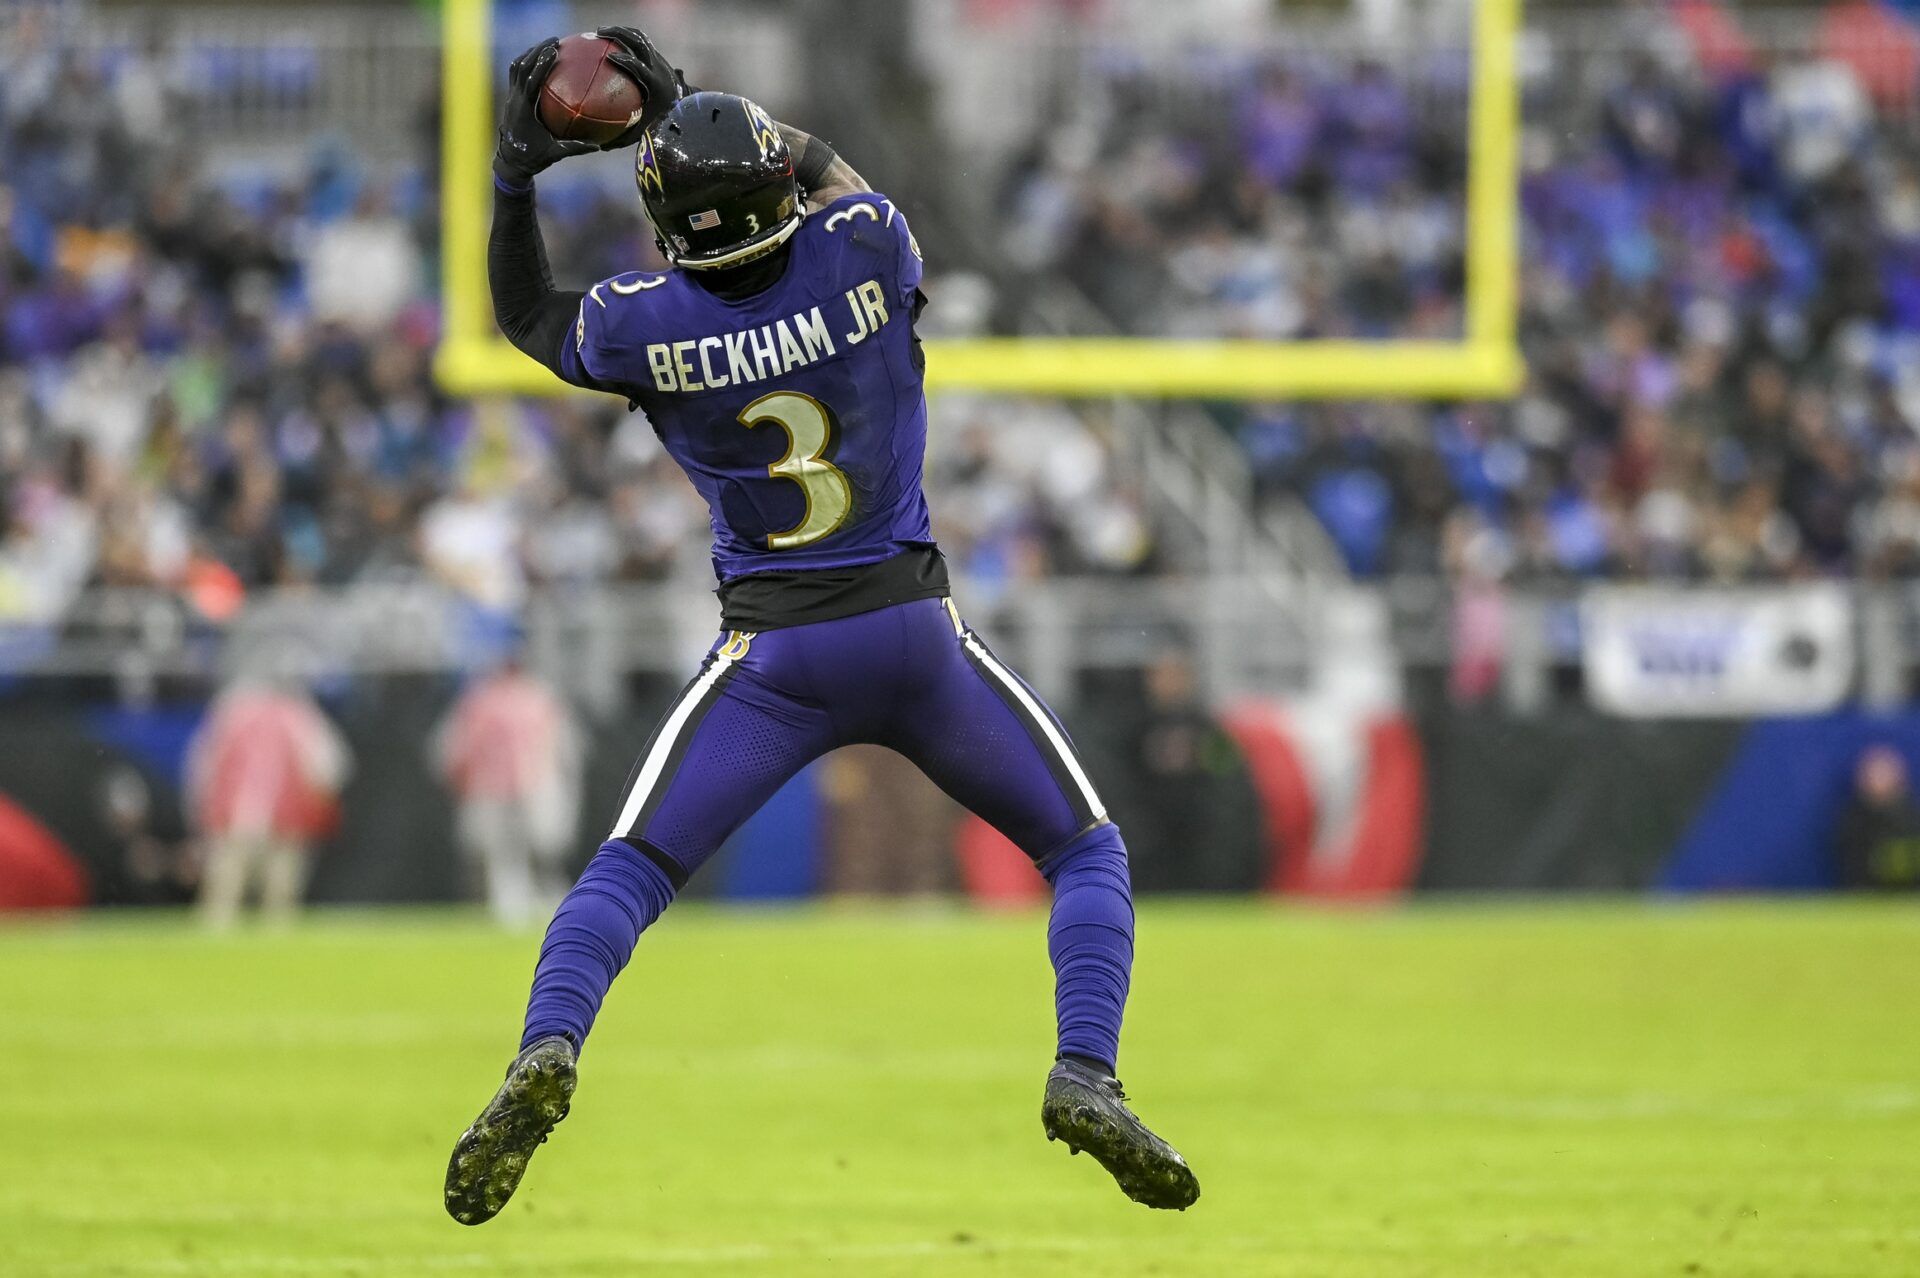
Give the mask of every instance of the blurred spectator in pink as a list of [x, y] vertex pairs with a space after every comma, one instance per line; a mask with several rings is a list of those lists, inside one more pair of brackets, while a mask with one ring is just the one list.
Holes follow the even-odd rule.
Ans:
[[306, 691], [285, 680], [265, 681], [242, 678], [221, 691], [189, 747], [186, 797], [197, 828], [207, 841], [199, 901], [204, 920], [216, 929], [233, 925], [249, 895], [257, 890], [261, 913], [281, 922], [295, 914], [306, 890], [313, 842], [331, 832], [337, 821], [339, 794], [350, 769], [350, 755], [340, 734]]
[[1505, 580], [1513, 566], [1512, 548], [1499, 532], [1475, 510], [1455, 511], [1444, 528], [1444, 564], [1456, 583], [1451, 624], [1451, 659], [1448, 671], [1448, 692], [1457, 705], [1475, 705], [1487, 700], [1498, 690], [1507, 659], [1508, 601]]
[[1748, 71], [1754, 63], [1753, 49], [1734, 14], [1718, 0], [1675, 0], [1669, 11], [1675, 26], [1684, 34], [1701, 69], [1719, 80], [1726, 80]]
[[1911, 108], [1920, 84], [1920, 36], [1912, 22], [1879, 0], [1843, 0], [1828, 7], [1821, 17], [1820, 47], [1823, 58], [1848, 65], [1868, 94], [1883, 108], [1892, 111]]
[[464, 853], [483, 878], [489, 908], [499, 922], [518, 927], [550, 911], [568, 886], [563, 862], [577, 823], [583, 752], [572, 718], [560, 697], [511, 658], [496, 671], [470, 685], [452, 707], [436, 738], [437, 763], [458, 801], [457, 838]]

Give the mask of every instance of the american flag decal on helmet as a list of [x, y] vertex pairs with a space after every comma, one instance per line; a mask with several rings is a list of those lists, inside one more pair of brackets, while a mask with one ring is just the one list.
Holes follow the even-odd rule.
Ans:
[[717, 210], [710, 209], [690, 216], [689, 222], [692, 229], [698, 231], [712, 229], [720, 225], [721, 219]]

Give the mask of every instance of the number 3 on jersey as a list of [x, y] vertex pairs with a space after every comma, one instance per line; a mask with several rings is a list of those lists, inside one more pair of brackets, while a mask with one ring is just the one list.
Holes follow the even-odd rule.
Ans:
[[784, 429], [790, 441], [785, 455], [767, 468], [769, 476], [791, 480], [800, 486], [806, 498], [806, 510], [800, 522], [788, 530], [768, 533], [767, 544], [770, 551], [801, 548], [832, 534], [852, 511], [852, 489], [846, 475], [822, 456], [832, 442], [835, 420], [825, 405], [807, 394], [779, 390], [756, 399], [738, 414], [737, 420], [749, 429], [770, 422]]

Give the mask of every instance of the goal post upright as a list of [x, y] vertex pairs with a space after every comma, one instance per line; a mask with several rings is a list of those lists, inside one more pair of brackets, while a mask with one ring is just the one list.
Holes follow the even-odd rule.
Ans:
[[[1521, 0], [1474, 0], [1468, 118], [1463, 333], [1459, 341], [1390, 340], [1218, 341], [1116, 337], [978, 338], [926, 342], [928, 388], [1044, 395], [1235, 399], [1488, 399], [1516, 394], [1525, 374], [1517, 342], [1519, 254], [1519, 93], [1515, 46], [1520, 32]], [[572, 390], [505, 341], [494, 329], [484, 276], [494, 113], [490, 0], [442, 0], [442, 342], [435, 359], [436, 376], [447, 392], [464, 395], [549, 395]]]
[[490, 162], [493, 126], [492, 19], [490, 0], [441, 0], [441, 166], [440, 181], [442, 301], [442, 341], [435, 369], [449, 390], [471, 392], [506, 389], [478, 385], [490, 360], [478, 357], [484, 348], [498, 343], [519, 356], [494, 329], [485, 281], [485, 253], [490, 200]]

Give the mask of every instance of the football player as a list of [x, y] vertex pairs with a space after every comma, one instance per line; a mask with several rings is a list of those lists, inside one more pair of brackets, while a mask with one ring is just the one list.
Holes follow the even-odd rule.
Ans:
[[550, 40], [514, 62], [497, 150], [489, 274], [498, 324], [516, 346], [572, 385], [621, 395], [641, 410], [710, 508], [722, 629], [697, 674], [666, 712], [636, 764], [607, 838], [553, 918], [535, 970], [520, 1048], [503, 1085], [455, 1146], [444, 1189], [447, 1211], [466, 1225], [490, 1220], [514, 1193], [532, 1153], [567, 1112], [580, 1053], [604, 996], [643, 931], [741, 822], [810, 761], [841, 745], [872, 742], [895, 749], [1026, 852], [1053, 888], [1048, 950], [1056, 972], [1057, 1056], [1044, 1085], [1045, 1134], [1095, 1156], [1130, 1198], [1154, 1208], [1187, 1208], [1200, 1192], [1186, 1161], [1131, 1113], [1113, 1073], [1132, 959], [1134, 918], [1125, 848], [1061, 722], [963, 619], [949, 595], [947, 568], [932, 538], [921, 484], [927, 415], [916, 321], [925, 303], [920, 252], [903, 212], [819, 140], [775, 122], [753, 102], [727, 93], [691, 91], [639, 31], [608, 27], [621, 66], [649, 95], [634, 143], [639, 196], [668, 269], [621, 273], [580, 293], [554, 289], [536, 220], [534, 177], [552, 162], [591, 148], [551, 137], [534, 107], [556, 49]]

